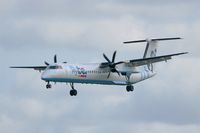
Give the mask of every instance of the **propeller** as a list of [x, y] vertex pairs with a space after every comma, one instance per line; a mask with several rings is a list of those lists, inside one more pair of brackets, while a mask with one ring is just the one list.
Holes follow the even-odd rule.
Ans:
[[108, 63], [103, 67], [109, 67], [110, 69], [109, 73], [107, 77], [108, 79], [110, 77], [110, 73], [113, 72], [113, 73], [116, 72], [120, 77], [120, 74], [118, 70], [116, 69], [116, 65], [120, 64], [123, 62], [119, 62], [115, 63], [116, 52], [118, 51], [114, 51], [112, 58], [112, 62], [103, 52], [103, 56]]
[[[57, 55], [55, 53], [54, 58], [54, 63], [57, 63]], [[48, 67], [49, 63], [45, 61], [44, 61], [45, 65], [47, 65]]]
[[57, 63], [57, 55], [54, 55], [54, 63]]
[[48, 67], [49, 63], [45, 61], [45, 63], [44, 61], [45, 65], [47, 65]]

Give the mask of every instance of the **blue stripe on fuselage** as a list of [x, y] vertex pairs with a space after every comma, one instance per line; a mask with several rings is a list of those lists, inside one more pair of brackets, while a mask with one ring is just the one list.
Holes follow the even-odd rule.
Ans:
[[62, 78], [42, 78], [42, 80], [56, 82], [65, 82], [74, 83], [78, 83], [93, 84], [98, 84], [113, 85], [126, 85], [124, 84], [119, 83], [121, 82], [117, 83], [113, 82], [114, 81], [106, 80], [99, 80], [85, 79], [76, 79]]

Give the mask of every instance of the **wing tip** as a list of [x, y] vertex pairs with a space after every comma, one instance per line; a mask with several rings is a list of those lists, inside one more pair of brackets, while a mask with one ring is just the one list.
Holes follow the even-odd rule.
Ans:
[[18, 67], [12, 66], [8, 67], [11, 68], [16, 68]]
[[189, 52], [181, 52], [183, 53], [179, 53], [182, 54], [189, 54]]

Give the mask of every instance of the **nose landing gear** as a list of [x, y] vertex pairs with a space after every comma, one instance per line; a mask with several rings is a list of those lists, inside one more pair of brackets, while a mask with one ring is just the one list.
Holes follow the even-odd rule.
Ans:
[[51, 88], [51, 85], [48, 80], [46, 87], [47, 89]]
[[70, 91], [70, 96], [76, 96], [77, 95], [77, 91], [78, 90], [74, 89], [74, 84], [72, 83], [70, 83], [70, 85], [72, 89]]

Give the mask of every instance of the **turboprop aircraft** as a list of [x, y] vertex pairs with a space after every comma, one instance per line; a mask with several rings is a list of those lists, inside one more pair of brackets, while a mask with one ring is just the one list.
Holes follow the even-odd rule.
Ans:
[[124, 42], [124, 44], [134, 43], [147, 42], [143, 57], [143, 58], [124, 61], [115, 62], [116, 50], [113, 54], [112, 59], [109, 59], [104, 53], [103, 56], [106, 62], [96, 63], [74, 64], [66, 63], [68, 62], [58, 63], [57, 60], [57, 55], [54, 56], [54, 63], [50, 64], [45, 61], [45, 66], [13, 66], [10, 68], [25, 68], [43, 71], [41, 75], [41, 79], [47, 82], [46, 89], [51, 88], [51, 82], [60, 82], [69, 83], [71, 87], [70, 94], [72, 96], [77, 96], [77, 91], [74, 87], [74, 83], [96, 84], [109, 85], [119, 85], [126, 86], [127, 93], [134, 90], [133, 84], [137, 83], [144, 80], [148, 79], [156, 75], [155, 68], [155, 63], [169, 60], [174, 56], [182, 55], [183, 54], [187, 54], [187, 52], [184, 52], [166, 55], [156, 56], [157, 50], [157, 43], [160, 41], [171, 40], [182, 39], [179, 37], [174, 38], [165, 38], [151, 39], [131, 41]]

